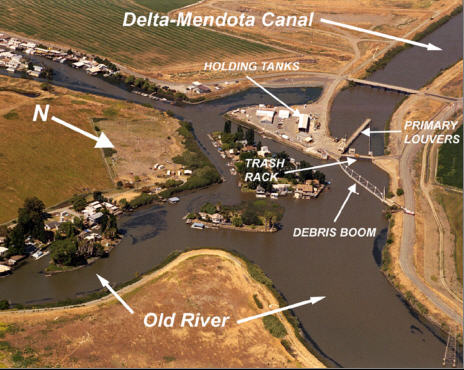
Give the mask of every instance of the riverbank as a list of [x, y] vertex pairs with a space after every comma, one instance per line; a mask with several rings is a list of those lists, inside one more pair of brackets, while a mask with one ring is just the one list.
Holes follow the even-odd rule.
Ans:
[[[435, 102], [425, 97], [412, 96], [403, 100], [392, 115], [391, 129], [403, 131], [401, 135], [393, 135], [387, 144], [391, 157], [377, 159], [373, 161], [389, 174], [391, 192], [395, 194], [395, 199], [404, 204], [406, 208], [416, 211], [414, 216], [397, 213], [393, 214], [390, 220], [389, 233], [383, 253], [383, 263], [382, 268], [388, 279], [418, 313], [448, 332], [453, 331], [456, 326], [462, 329], [462, 304], [457, 296], [459, 289], [452, 281], [456, 294], [449, 290], [448, 283], [456, 274], [449, 270], [454, 265], [453, 252], [443, 252], [443, 243], [450, 239], [444, 237], [442, 224], [447, 222], [446, 217], [433, 218], [435, 206], [426, 200], [427, 192], [425, 180], [434, 177], [434, 170], [432, 175], [424, 175], [424, 171], [429, 173], [431, 164], [427, 154], [428, 149], [422, 153], [418, 147], [414, 148], [404, 144], [404, 136], [416, 133], [422, 134], [426, 131], [421, 132], [403, 129], [405, 120], [428, 119], [437, 120], [456, 119], [455, 112], [459, 110], [454, 103]], [[462, 73], [459, 82], [455, 71], [456, 67], [463, 66], [461, 61], [455, 66], [446, 70], [430, 81], [422, 90], [455, 93], [458, 85], [462, 85]], [[458, 340], [462, 342], [462, 335], [458, 334]], [[448, 273], [443, 270], [447, 265]]]
[[[257, 313], [253, 305], [242, 305], [246, 302], [253, 302], [252, 296], [256, 296], [264, 307], [257, 310], [265, 312], [270, 307], [281, 305], [281, 300], [276, 297], [276, 291], [271, 282], [257, 266], [235, 254], [220, 250], [200, 249], [182, 253], [157, 270], [145, 275], [138, 281], [117, 291], [136, 311], [135, 318], [141, 321], [152, 305], [152, 299], [171, 288], [161, 286], [169, 275], [169, 280], [178, 280], [178, 276], [189, 275], [189, 271], [195, 271], [198, 279], [204, 278], [206, 271], [203, 263], [207, 260], [208, 266], [222, 266], [219, 272], [214, 275], [219, 282], [215, 283], [210, 274], [206, 275], [211, 289], [226, 277], [228, 286], [236, 286], [249, 295], [246, 299], [236, 297], [235, 302], [221, 301], [216, 294], [214, 300], [216, 308], [209, 312], [218, 312], [217, 306], [230, 306], [222, 315], [229, 312], [233, 319], [230, 323], [231, 327], [224, 330], [229, 333], [228, 338], [232, 338], [242, 331], [242, 326], [236, 325], [235, 320]], [[121, 319], [127, 320], [127, 313], [111, 295], [77, 306], [49, 309], [1, 312], [0, 319], [4, 325], [22, 325], [29, 323], [23, 335], [34, 335], [33, 327], [58, 317], [60, 322], [67, 323], [76, 322], [72, 326], [74, 334], [79, 338], [78, 320], [98, 322], [94, 328], [103, 336], [110, 323], [102, 318], [111, 312], [111, 322], [117, 322]], [[245, 325], [248, 335], [241, 340], [259, 340], [262, 346], [272, 342], [274, 357], [292, 358], [290, 362], [279, 362], [280, 366], [324, 367], [323, 363], [310, 353], [298, 338], [294, 320], [289, 322], [287, 316], [281, 313], [277, 315], [286, 329], [285, 344], [263, 332], [261, 319]], [[158, 305], [156, 311], [167, 312], [172, 309], [182, 312], [182, 305], [173, 306], [167, 303]], [[192, 363], [186, 362], [183, 356], [176, 355], [176, 362], [181, 361], [179, 366], [192, 366]], [[105, 356], [112, 353], [118, 345], [118, 341], [106, 347]], [[205, 292], [203, 284], [194, 284], [204, 299]], [[190, 342], [197, 331], [184, 329]], [[61, 361], [52, 356], [51, 360], [58, 361], [62, 366], [66, 366], [67, 355]], [[17, 343], [7, 334], [4, 338], [16, 348]], [[171, 332], [167, 329], [157, 329], [164, 332], [163, 339], [169, 338]], [[87, 327], [93, 342], [98, 340], [93, 331]], [[41, 358], [42, 351], [32, 344], [38, 358]], [[242, 362], [251, 355], [247, 350], [243, 354]], [[235, 347], [229, 341], [229, 351], [234, 352]], [[68, 331], [56, 328], [62, 335]], [[198, 293], [196, 292], [189, 297], [194, 300]], [[210, 365], [215, 362], [203, 362], [204, 366]], [[222, 335], [215, 340], [222, 343]], [[70, 325], [64, 324], [64, 328], [71, 329]], [[262, 359], [254, 359], [253, 361], [262, 361]], [[181, 284], [182, 289], [188, 289]], [[132, 340], [138, 336], [131, 336]], [[128, 361], [131, 356], [125, 357]], [[248, 278], [243, 278], [244, 273]], [[259, 349], [255, 348], [251, 353]]]

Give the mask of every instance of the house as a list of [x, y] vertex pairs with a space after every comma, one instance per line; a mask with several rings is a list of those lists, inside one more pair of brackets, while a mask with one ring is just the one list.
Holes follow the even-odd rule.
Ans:
[[281, 119], [288, 119], [290, 115], [290, 112], [287, 110], [280, 110], [278, 114], [278, 117]]
[[8, 248], [4, 247], [0, 247], [0, 257], [4, 257], [7, 253], [8, 252]]
[[191, 228], [198, 229], [204, 229], [205, 227], [206, 226], [202, 223], [196, 222], [192, 224], [191, 227]]
[[264, 198], [266, 197], [266, 193], [264, 188], [262, 186], [258, 185], [258, 187], [256, 189], [256, 198]]
[[306, 184], [299, 184], [297, 185], [294, 193], [294, 197], [298, 199], [308, 199], [312, 197], [314, 193], [313, 194], [314, 190], [313, 185], [309, 184], [304, 183]]
[[1, 264], [0, 265], [0, 275], [5, 275], [11, 272], [11, 267]]
[[187, 169], [188, 170], [184, 170], [184, 175], [192, 175], [193, 172], [192, 171]]
[[11, 266], [15, 265], [19, 262], [26, 258], [26, 255], [16, 255], [11, 257], [10, 257], [7, 262], [8, 265]]
[[271, 152], [268, 147], [269, 146], [262, 146], [260, 150], [257, 153], [259, 156], [264, 157], [268, 154], [271, 154]]
[[316, 180], [308, 180], [303, 184], [299, 184], [297, 185], [294, 193], [294, 197], [299, 199], [303, 199], [316, 198], [324, 188], [324, 184], [320, 184], [319, 180], [315, 179]]
[[176, 204], [181, 200], [177, 197], [172, 197], [168, 199], [168, 202], [171, 204]]
[[223, 223], [224, 219], [225, 218], [221, 215], [222, 214], [216, 213], [212, 215], [211, 214], [211, 219], [213, 223], [218, 224]]
[[286, 195], [289, 191], [290, 193], [290, 184], [273, 184], [272, 186], [273, 192], [277, 192], [280, 195]]
[[209, 93], [212, 91], [206, 86], [201, 84], [197, 86], [192, 90], [196, 93], [199, 94]]
[[0, 236], [0, 244], [4, 244], [6, 241], [6, 237], [4, 236]]
[[96, 212], [98, 213], [94, 213], [90, 215], [88, 216], [90, 217], [88, 217], [91, 222], [95, 223], [100, 219], [101, 219], [102, 216], [103, 218], [103, 213], [101, 212]]
[[45, 224], [44, 229], [48, 231], [50, 231], [57, 230], [60, 224], [60, 222], [56, 221], [52, 221], [50, 222]]

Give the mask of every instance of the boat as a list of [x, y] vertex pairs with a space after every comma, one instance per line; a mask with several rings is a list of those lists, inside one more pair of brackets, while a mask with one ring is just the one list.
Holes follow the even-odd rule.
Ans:
[[199, 229], [203, 230], [205, 227], [206, 226], [202, 223], [198, 222], [194, 222], [191, 226], [191, 228], [195, 229]]

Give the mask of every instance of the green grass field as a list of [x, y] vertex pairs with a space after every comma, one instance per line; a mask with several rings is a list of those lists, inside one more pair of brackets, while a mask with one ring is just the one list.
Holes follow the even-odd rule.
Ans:
[[437, 180], [443, 184], [460, 188], [463, 189], [463, 146], [462, 142], [463, 136], [463, 125], [456, 130], [456, 133], [461, 137], [460, 144], [442, 144], [439, 150], [437, 174]]
[[[2, 0], [0, 4], [0, 29], [26, 35], [32, 38], [56, 43], [80, 49], [90, 53], [99, 55], [134, 68], [148, 72], [157, 72], [160, 67], [189, 66], [195, 62], [215, 61], [245, 56], [256, 57], [266, 55], [275, 55], [279, 52], [267, 46], [231, 37], [211, 31], [197, 28], [167, 27], [123, 27], [124, 12], [130, 11], [140, 15], [148, 15], [148, 8], [122, 0], [83, 0], [77, 1], [55, 0], [32, 0], [25, 2], [21, 0]], [[187, 1], [166, 1], [157, 2], [159, 7], [167, 9], [168, 5], [185, 3]], [[151, 1], [142, 1], [147, 4]]]
[[436, 197], [446, 212], [451, 229], [452, 234], [455, 236], [455, 251], [454, 255], [458, 280], [462, 283], [463, 269], [463, 200], [462, 195], [454, 192], [440, 190], [436, 190], [435, 193]]
[[193, 4], [200, 0], [135, 0], [136, 3], [142, 6], [144, 6], [152, 10], [157, 11], [164, 12], [168, 12], [175, 9], [181, 8], [185, 6]]

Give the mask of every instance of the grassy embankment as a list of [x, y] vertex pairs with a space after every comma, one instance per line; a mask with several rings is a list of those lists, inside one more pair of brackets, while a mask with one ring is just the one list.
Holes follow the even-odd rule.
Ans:
[[[165, 69], [181, 68], [185, 71], [208, 60], [218, 60], [247, 57], [261, 59], [265, 56], [275, 56], [283, 53], [267, 46], [203, 29], [171, 26], [165, 27], [122, 27], [125, 12], [129, 11], [139, 15], [147, 15], [149, 10], [145, 7], [122, 0], [106, 0], [85, 2], [75, 1], [56, 1], [48, 0], [30, 2], [26, 5], [12, 0], [5, 0], [0, 3], [0, 24], [3, 31], [9, 31], [46, 42], [73, 48], [101, 56], [148, 74], [158, 74], [161, 67]], [[169, 10], [171, 2], [166, 0], [161, 3], [144, 1], [144, 4], [158, 4], [154, 9], [161, 10]], [[186, 2], [176, 1], [176, 5]], [[48, 16], [53, 11], [54, 17]]]

